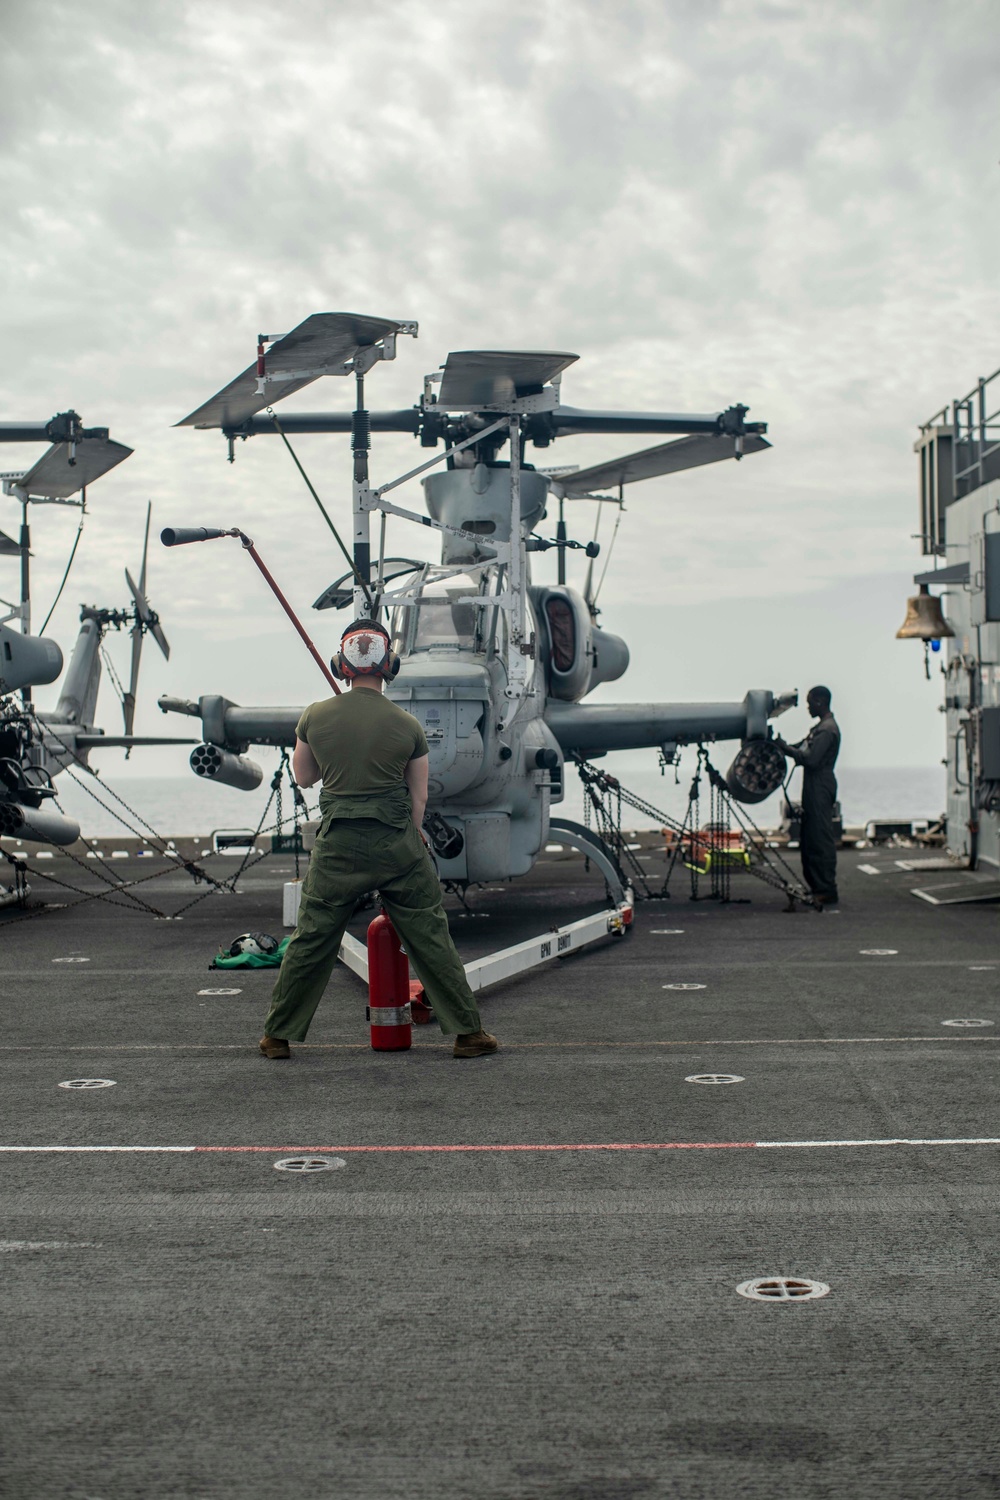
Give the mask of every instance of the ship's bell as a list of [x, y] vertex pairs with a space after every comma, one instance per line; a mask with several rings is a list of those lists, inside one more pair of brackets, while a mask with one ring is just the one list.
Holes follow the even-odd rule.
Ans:
[[927, 585], [922, 584], [918, 595], [908, 599], [906, 616], [902, 626], [896, 633], [896, 639], [918, 639], [926, 642], [954, 637], [955, 633], [942, 614], [940, 599], [936, 596], [931, 596]]

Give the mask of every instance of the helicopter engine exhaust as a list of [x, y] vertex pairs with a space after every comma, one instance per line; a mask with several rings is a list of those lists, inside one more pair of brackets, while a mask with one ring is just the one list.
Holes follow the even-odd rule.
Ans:
[[196, 775], [207, 778], [212, 781], [246, 791], [255, 790], [261, 783], [263, 776], [262, 768], [246, 755], [236, 755], [213, 744], [204, 743], [195, 747], [190, 756], [190, 764]]
[[80, 837], [80, 824], [56, 810], [47, 807], [33, 808], [12, 802], [0, 803], [0, 835], [35, 842], [50, 843], [62, 847], [73, 845]]

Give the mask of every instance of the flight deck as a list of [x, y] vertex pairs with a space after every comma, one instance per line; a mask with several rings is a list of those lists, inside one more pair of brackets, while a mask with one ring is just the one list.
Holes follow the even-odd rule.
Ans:
[[[292, 862], [275, 856], [170, 922], [101, 898], [74, 905], [99, 879], [56, 855], [47, 871], [78, 891], [38, 882], [27, 913], [5, 912], [1, 1265], [13, 1422], [4, 1436], [7, 1493], [112, 1499], [173, 1496], [630, 1500], [634, 1497], [997, 1495], [1000, 1485], [996, 1374], [1000, 937], [995, 906], [930, 907], [910, 893], [931, 876], [872, 850], [841, 853], [841, 909], [787, 913], [781, 893], [736, 876], [732, 904], [673, 898], [640, 904], [631, 933], [483, 992], [483, 1018], [503, 1044], [497, 1056], [457, 1062], [435, 1025], [416, 1026], [411, 1051], [378, 1054], [369, 1047], [363, 984], [339, 967], [308, 1038], [282, 1063], [256, 1052], [273, 973], [208, 969], [216, 948], [249, 928], [280, 933], [281, 889]], [[449, 902], [452, 931], [466, 960], [601, 907], [604, 881], [569, 850], [545, 855], [526, 879]], [[164, 909], [190, 900], [190, 879], [176, 869], [146, 887]], [[663, 846], [646, 833], [640, 857], [656, 870]]]

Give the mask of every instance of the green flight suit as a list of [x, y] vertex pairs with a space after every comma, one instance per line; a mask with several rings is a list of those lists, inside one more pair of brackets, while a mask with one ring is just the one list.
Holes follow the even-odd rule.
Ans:
[[264, 1027], [267, 1036], [302, 1042], [334, 968], [345, 929], [360, 897], [377, 889], [444, 1034], [471, 1034], [481, 1029], [481, 1018], [463, 966], [450, 935], [439, 881], [414, 820], [406, 785], [372, 795], [333, 795], [324, 790], [320, 799], [322, 824], [303, 885], [298, 925], [285, 953]]

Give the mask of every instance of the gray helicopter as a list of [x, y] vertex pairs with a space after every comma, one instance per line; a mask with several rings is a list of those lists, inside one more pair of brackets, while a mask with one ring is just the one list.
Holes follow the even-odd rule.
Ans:
[[[77, 413], [71, 410], [44, 422], [0, 423], [0, 443], [49, 441], [51, 446], [31, 468], [0, 474], [3, 492], [21, 505], [22, 519], [18, 541], [0, 532], [0, 555], [20, 560], [20, 601], [0, 600], [9, 612], [0, 619], [0, 835], [69, 846], [80, 836], [79, 825], [55, 808], [53, 778], [69, 766], [88, 767], [89, 754], [96, 748], [193, 742], [174, 738], [136, 736], [132, 733], [142, 645], [150, 633], [166, 657], [170, 647], [145, 594], [150, 511], [147, 507], [145, 541], [138, 585], [126, 568], [126, 581], [132, 596], [131, 608], [115, 609], [82, 606], [79, 631], [53, 711], [37, 711], [30, 690], [56, 682], [63, 673], [64, 656], [57, 642], [43, 635], [54, 604], [38, 636], [31, 635], [29, 507], [39, 504], [78, 507], [81, 519], [63, 581], [64, 587], [82, 531], [88, 487], [131, 455], [131, 449], [110, 439], [106, 428], [84, 428]], [[132, 655], [129, 688], [123, 692], [124, 734], [107, 734], [94, 723], [102, 672], [101, 645], [107, 630], [130, 628]]]
[[[385, 617], [402, 667], [386, 692], [422, 722], [430, 748], [430, 793], [426, 824], [442, 880], [458, 887], [526, 874], [551, 834], [590, 853], [611, 880], [615, 873], [594, 833], [550, 812], [564, 797], [564, 762], [639, 747], [655, 747], [670, 761], [683, 744], [721, 739], [743, 743], [728, 779], [733, 795], [756, 802], [778, 787], [785, 765], [770, 742], [769, 720], [795, 703], [795, 695], [753, 689], [734, 703], [586, 705], [583, 701], [598, 684], [621, 679], [630, 661], [626, 642], [599, 624], [589, 575], [583, 593], [566, 584], [565, 553], [583, 545], [568, 537], [563, 502], [591, 498], [621, 505], [626, 484], [766, 450], [765, 423], [747, 423], [745, 405], [699, 415], [581, 410], [561, 404], [561, 376], [578, 356], [561, 352], [473, 351], [450, 353], [442, 368], [425, 378], [421, 399], [409, 410], [368, 412], [363, 380], [379, 361], [395, 358], [397, 337], [417, 334], [417, 324], [338, 313], [314, 314], [284, 337], [259, 336], [256, 363], [177, 425], [221, 429], [233, 460], [236, 439], [288, 434], [351, 432], [354, 467], [352, 518], [351, 568], [314, 602], [317, 610], [350, 608], [353, 616]], [[260, 783], [263, 771], [245, 754], [251, 745], [291, 746], [301, 708], [241, 707], [216, 694], [193, 701], [161, 696], [160, 709], [200, 717], [205, 740], [190, 757], [196, 774], [249, 791]], [[526, 460], [526, 446], [545, 449], [558, 437], [591, 433], [669, 434], [673, 440], [593, 467], [573, 470], [537, 468]], [[439, 453], [389, 483], [372, 485], [368, 461], [372, 432], [408, 432]], [[322, 375], [355, 377], [354, 411], [282, 416], [273, 413], [273, 404]], [[385, 518], [388, 514], [439, 532], [442, 556], [437, 564], [384, 556]], [[531, 584], [531, 556], [556, 548], [559, 580], [554, 587]], [[387, 497], [401, 485], [421, 476], [427, 513], [408, 510]], [[167, 546], [243, 533], [202, 528], [166, 528], [160, 536]], [[555, 538], [536, 533], [550, 499], [559, 503]], [[371, 517], [381, 514], [380, 542], [372, 558]], [[582, 546], [593, 567], [596, 545]]]

